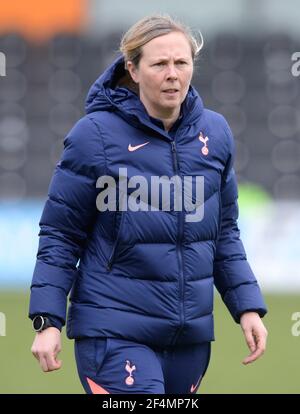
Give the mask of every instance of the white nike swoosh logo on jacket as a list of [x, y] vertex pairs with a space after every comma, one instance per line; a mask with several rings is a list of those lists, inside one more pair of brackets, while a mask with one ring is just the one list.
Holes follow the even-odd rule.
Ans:
[[135, 151], [140, 148], [148, 144], [150, 142], [146, 142], [144, 143], [139, 145], [133, 146], [130, 144], [128, 145], [128, 149], [130, 152]]

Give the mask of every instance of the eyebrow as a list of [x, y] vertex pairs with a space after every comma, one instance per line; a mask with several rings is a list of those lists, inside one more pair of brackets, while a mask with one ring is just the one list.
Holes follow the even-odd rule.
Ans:
[[[166, 61], [171, 60], [167, 57], [153, 57], [152, 60], [155, 61]], [[186, 56], [182, 56], [174, 59], [177, 61], [178, 60], [186, 60], [190, 59]]]

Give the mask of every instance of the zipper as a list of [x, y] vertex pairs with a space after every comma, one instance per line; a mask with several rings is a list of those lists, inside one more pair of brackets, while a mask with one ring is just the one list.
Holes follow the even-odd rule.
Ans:
[[118, 244], [119, 244], [121, 229], [123, 221], [124, 213], [122, 210], [120, 213], [121, 215], [119, 227], [115, 242], [114, 242], [113, 246], [112, 251], [109, 258], [107, 262], [107, 266], [106, 266], [108, 271], [111, 271], [114, 260], [116, 256]]
[[175, 142], [173, 139], [171, 142], [172, 153], [173, 157], [173, 166], [176, 173], [177, 175], [179, 171], [179, 166], [178, 161], [176, 149]]
[[[179, 291], [180, 313], [180, 324], [174, 337], [172, 341], [171, 345], [175, 345], [178, 338], [184, 326], [185, 321], [184, 308], [184, 287], [185, 283], [184, 270], [184, 261], [182, 249], [183, 230], [184, 220], [184, 212], [182, 210], [177, 213], [179, 213], [178, 228], [178, 235], [177, 239], [176, 248], [178, 258], [180, 278], [179, 281]], [[173, 159], [173, 165], [175, 173], [181, 177], [179, 165], [177, 152], [175, 142], [176, 141], [172, 139], [171, 144]], [[183, 199], [183, 193], [182, 195], [182, 201]]]

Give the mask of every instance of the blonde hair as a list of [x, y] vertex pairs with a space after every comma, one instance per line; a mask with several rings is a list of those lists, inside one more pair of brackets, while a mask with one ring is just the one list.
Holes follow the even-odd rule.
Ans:
[[204, 44], [201, 32], [199, 32], [201, 39], [201, 44], [196, 38], [189, 27], [167, 15], [154, 14], [146, 17], [140, 20], [131, 27], [129, 29], [122, 37], [120, 45], [120, 50], [124, 57], [126, 69], [127, 67], [127, 61], [132, 61], [137, 67], [142, 56], [142, 47], [154, 38], [174, 32], [180, 32], [185, 35], [190, 44], [193, 61], [197, 57]]

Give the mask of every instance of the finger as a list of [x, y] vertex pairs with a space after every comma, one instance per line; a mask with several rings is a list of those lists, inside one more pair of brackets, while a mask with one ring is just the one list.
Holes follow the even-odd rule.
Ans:
[[256, 360], [264, 353], [264, 350], [259, 348], [258, 347], [256, 351], [255, 351], [243, 360], [243, 364], [246, 365], [250, 363], [255, 361]]
[[258, 340], [256, 349], [247, 357], [243, 360], [243, 364], [245, 364], [245, 365], [255, 361], [256, 360], [261, 356], [262, 356], [265, 350], [266, 345], [266, 341], [265, 338], [259, 338]]
[[45, 372], [48, 372], [48, 367], [46, 358], [44, 356], [40, 356], [39, 361], [41, 369]]
[[248, 330], [244, 332], [245, 337], [248, 347], [252, 353], [256, 350], [256, 343], [255, 338], [251, 330]]
[[249, 355], [242, 361], [245, 365], [251, 362], [256, 359], [256, 355], [257, 349], [256, 339], [253, 334], [252, 330], [245, 330], [244, 333], [246, 342], [250, 351], [251, 351], [251, 354]]
[[246, 365], [256, 360], [260, 355], [257, 349], [256, 351], [247, 356], [243, 361], [243, 364]]
[[47, 364], [49, 371], [57, 370], [61, 368], [62, 362], [56, 359], [54, 354], [47, 354], [46, 357]]

